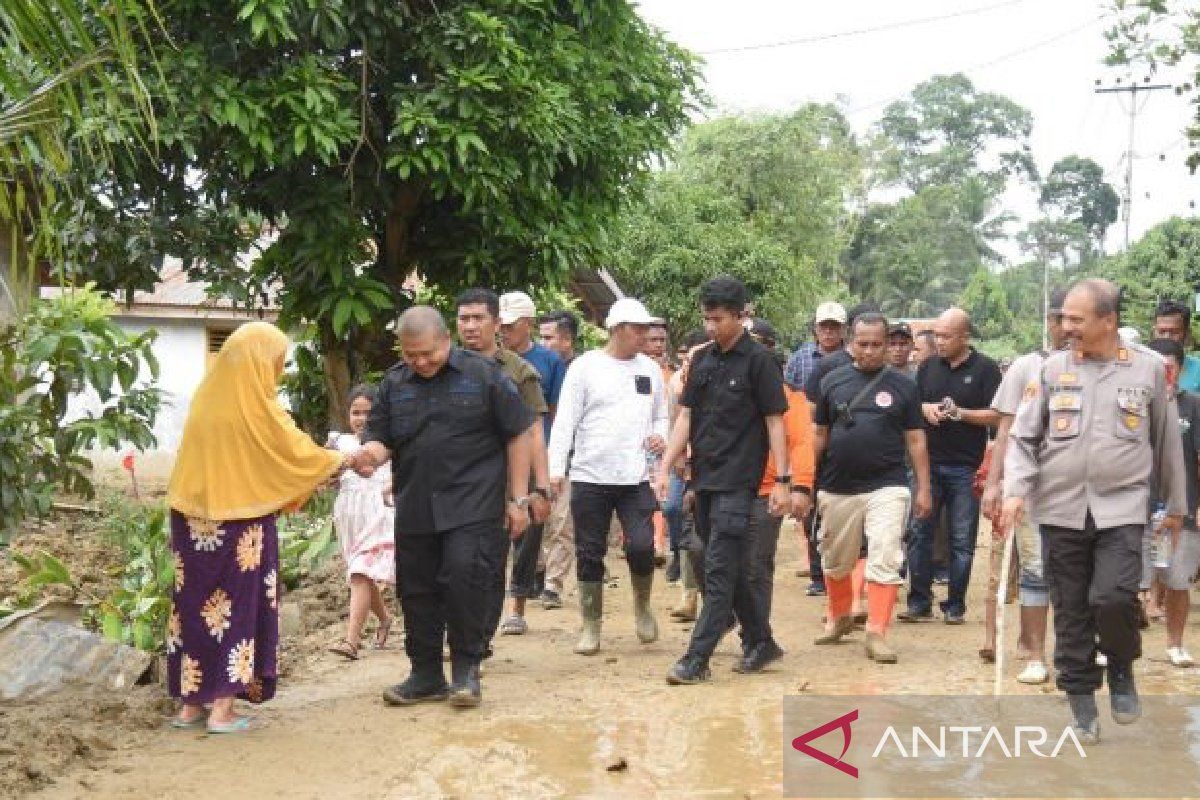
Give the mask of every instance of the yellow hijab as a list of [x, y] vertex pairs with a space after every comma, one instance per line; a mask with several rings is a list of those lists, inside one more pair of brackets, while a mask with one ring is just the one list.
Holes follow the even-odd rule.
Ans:
[[223, 345], [206, 377], [195, 392], [168, 488], [168, 505], [183, 514], [213, 520], [249, 519], [300, 507], [317, 487], [337, 471], [342, 455], [319, 446], [297, 426], [276, 400], [277, 385], [283, 371], [288, 342], [281, 330], [265, 322], [250, 322], [232, 333]]

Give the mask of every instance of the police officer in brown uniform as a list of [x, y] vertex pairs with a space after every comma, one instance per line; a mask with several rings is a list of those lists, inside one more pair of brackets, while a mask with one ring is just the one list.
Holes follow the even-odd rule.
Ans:
[[1178, 530], [1186, 510], [1185, 473], [1175, 405], [1168, 390], [1163, 361], [1147, 350], [1124, 346], [1118, 336], [1118, 289], [1106, 280], [1084, 280], [1072, 287], [1063, 304], [1062, 321], [1071, 348], [1047, 356], [1039, 379], [1028, 382], [1011, 430], [1005, 462], [1003, 524], [1009, 530], [1019, 523], [1028, 504], [1030, 514], [1043, 525], [1046, 551], [1045, 567], [1054, 611], [1056, 684], [1068, 694], [1081, 742], [1099, 741], [1098, 714], [1094, 694], [1105, 677], [1096, 662], [1097, 636], [1100, 650], [1106, 655], [1112, 716], [1119, 725], [1133, 723], [1141, 713], [1131, 665], [1142, 654], [1136, 611], [1141, 564], [1141, 535], [1147, 520], [1152, 485], [1167, 504], [1166, 530]]

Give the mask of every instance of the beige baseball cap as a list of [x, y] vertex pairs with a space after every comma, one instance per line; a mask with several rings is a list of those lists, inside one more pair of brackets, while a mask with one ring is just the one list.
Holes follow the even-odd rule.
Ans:
[[504, 293], [499, 299], [500, 311], [499, 315], [501, 324], [511, 324], [522, 318], [537, 318], [537, 313], [535, 305], [527, 293], [517, 291]]
[[825, 321], [834, 321], [840, 324], [846, 324], [847, 320], [847, 313], [844, 307], [839, 303], [831, 301], [827, 301], [819, 305], [816, 311], [815, 318], [815, 322], [818, 323]]

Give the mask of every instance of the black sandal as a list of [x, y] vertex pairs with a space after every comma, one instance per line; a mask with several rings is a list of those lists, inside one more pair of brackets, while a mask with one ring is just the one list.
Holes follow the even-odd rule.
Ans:
[[358, 651], [359, 647], [347, 639], [343, 639], [329, 647], [329, 652], [339, 655], [351, 661], [358, 659]]
[[377, 651], [387, 649], [388, 638], [394, 621], [394, 616], [389, 616], [387, 620], [380, 622], [376, 632], [374, 647]]

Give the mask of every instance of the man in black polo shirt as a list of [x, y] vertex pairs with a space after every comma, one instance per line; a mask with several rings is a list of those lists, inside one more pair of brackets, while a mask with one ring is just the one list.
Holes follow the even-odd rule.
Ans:
[[768, 503], [771, 515], [781, 516], [789, 511], [791, 484], [783, 413], [788, 409], [781, 372], [770, 352], [751, 338], [742, 325], [747, 298], [743, 283], [724, 275], [704, 283], [700, 298], [706, 330], [715, 341], [695, 353], [659, 478], [659, 497], [666, 496], [669, 473], [690, 443], [697, 530], [707, 544], [704, 571], [704, 605], [685, 654], [666, 675], [668, 684], [693, 684], [711, 677], [707, 661], [728, 628], [732, 610], [742, 626], [744, 656], [735, 670], [755, 673], [784, 654], [772, 637], [749, 581], [750, 561], [756, 551], [749, 514], [765, 469], [768, 447], [779, 470]]
[[947, 511], [949, 550], [949, 582], [947, 599], [940, 606], [947, 624], [962, 624], [965, 616], [965, 601], [976, 543], [980, 506], [973, 487], [975, 473], [982, 462], [987, 444], [989, 427], [997, 423], [999, 415], [989, 407], [1002, 378], [997, 363], [970, 347], [970, 322], [966, 312], [953, 307], [939, 316], [934, 329], [937, 354], [923, 362], [916, 377], [927, 427], [933, 507], [930, 517], [913, 521], [907, 552], [910, 586], [906, 610], [898, 618], [908, 622], [932, 618], [932, 553], [934, 528], [944, 506]]
[[[917, 388], [911, 379], [887, 365], [888, 320], [876, 312], [858, 315], [851, 328], [851, 347], [855, 362], [834, 371], [825, 378], [814, 411], [814, 452], [823, 455], [818, 495], [821, 518], [820, 545], [825, 567], [829, 606], [827, 633], [815, 641], [819, 645], [835, 644], [854, 629], [852, 573], [865, 539], [867, 551], [866, 573], [868, 601], [866, 655], [879, 663], [895, 663], [898, 655], [885, 641], [901, 581], [899, 571], [903, 558], [902, 538], [911, 507], [916, 517], [927, 516], [931, 504], [925, 434]], [[911, 461], [915, 475], [916, 498], [910, 497], [907, 465]]]
[[[351, 456], [350, 468], [365, 472], [391, 459], [395, 500], [397, 583], [405, 625], [406, 650], [413, 671], [406, 681], [383, 692], [385, 701], [396, 706], [448, 698], [458, 706], [475, 706], [481, 701], [478, 666], [491, 633], [488, 623], [492, 584], [508, 542], [499, 533], [507, 522], [510, 537], [518, 538], [529, 522], [530, 431], [535, 420], [496, 361], [451, 346], [449, 331], [436, 309], [414, 305], [399, 318], [398, 335], [404, 362], [388, 371], [371, 412], [363, 447]], [[452, 658], [452, 684], [447, 688], [442, 667], [442, 642], [447, 635]]]

